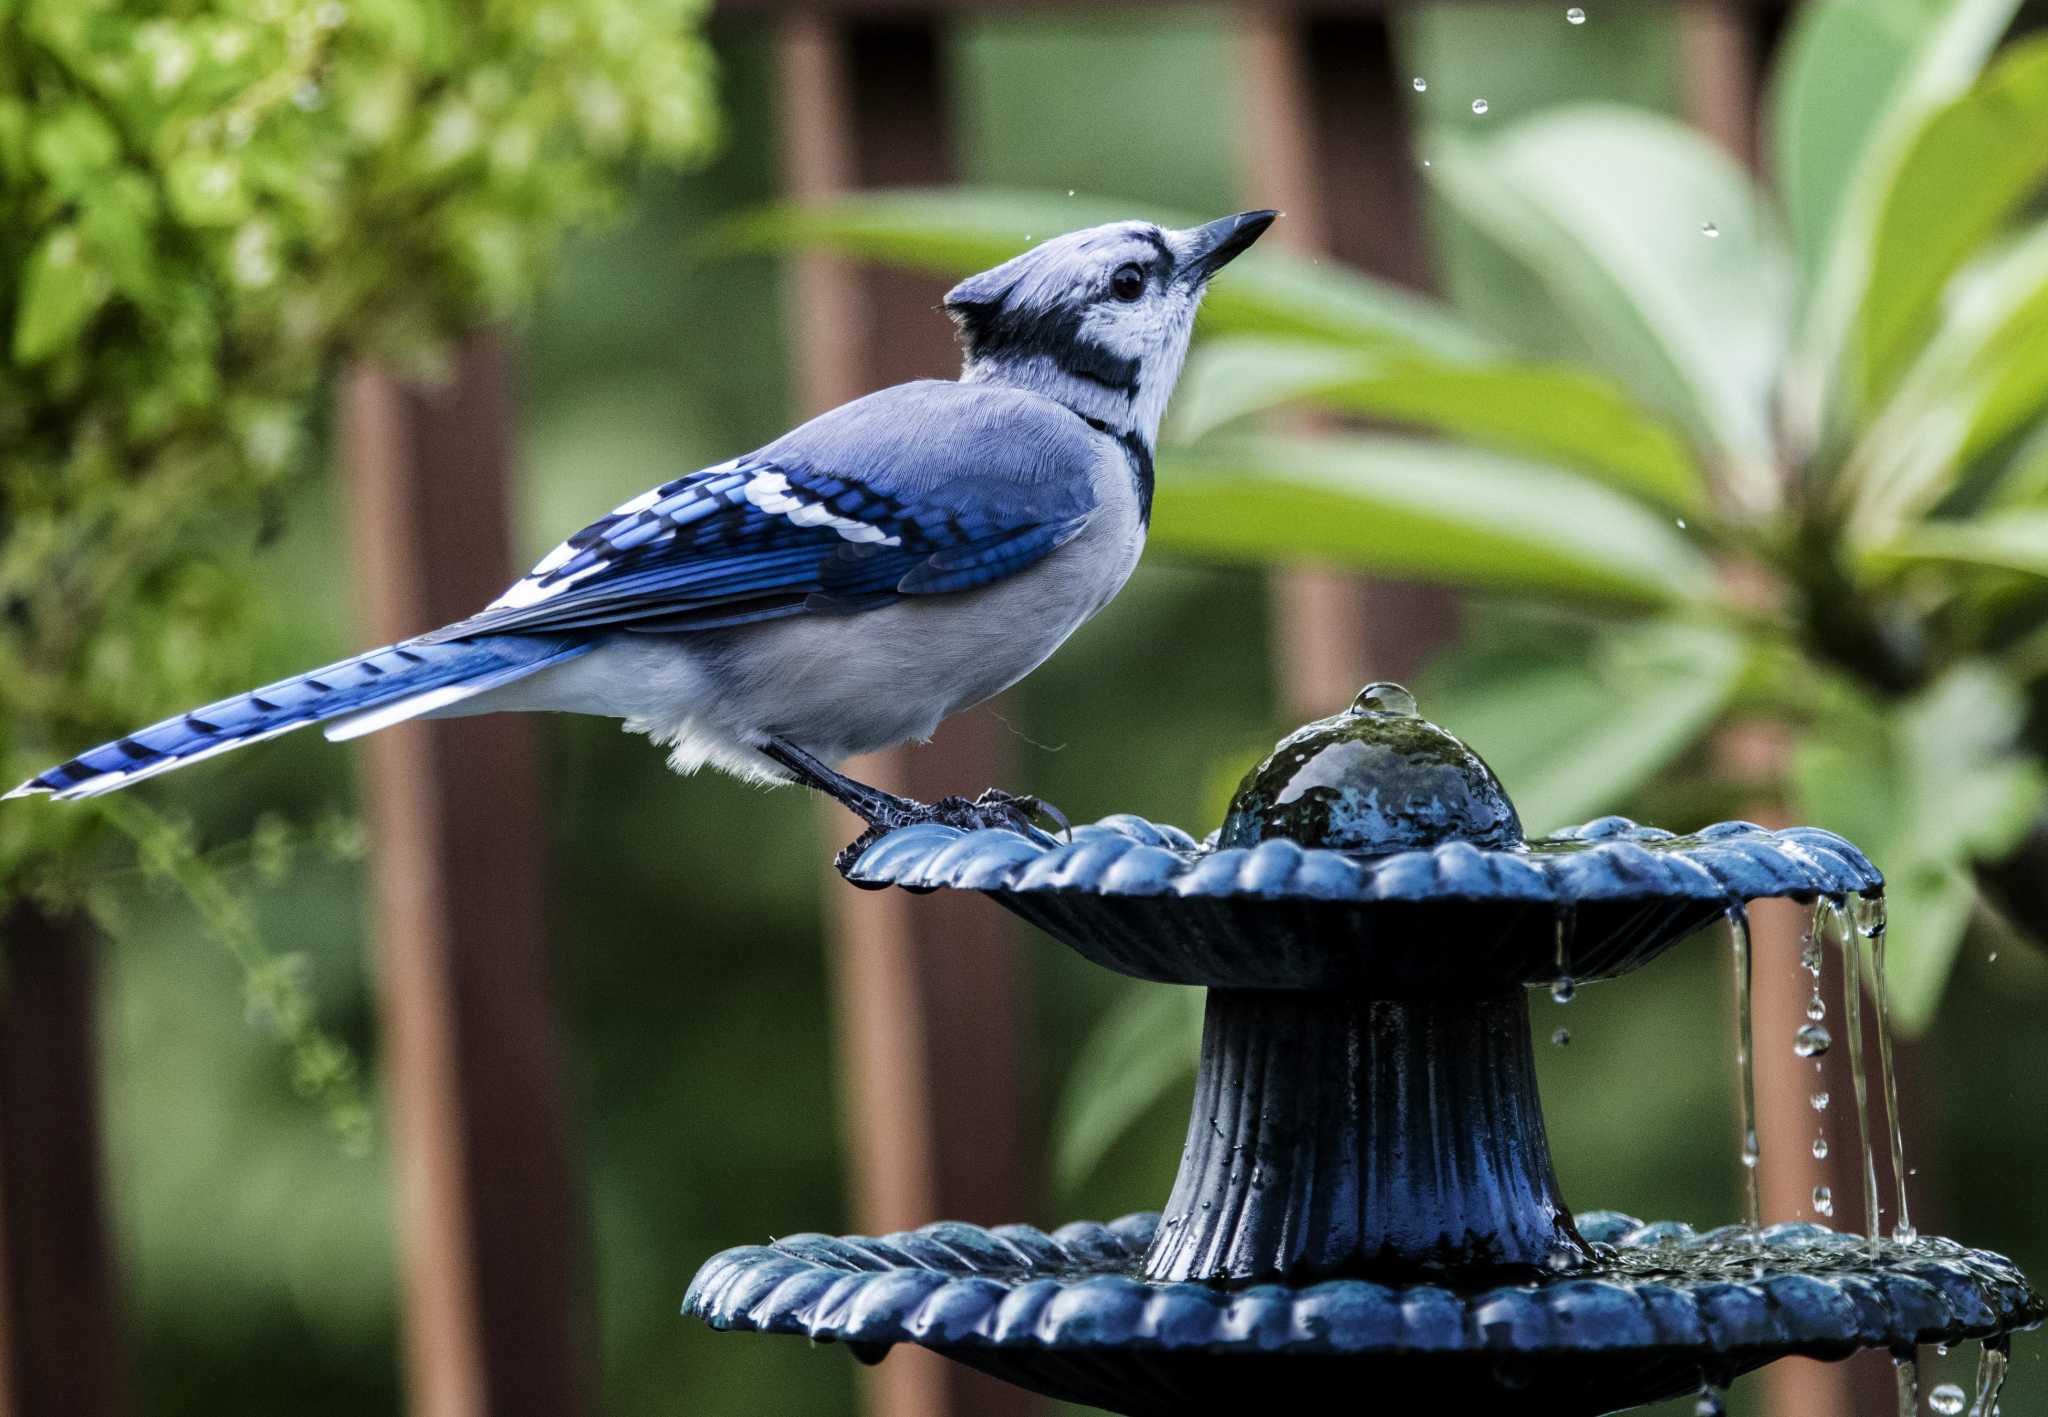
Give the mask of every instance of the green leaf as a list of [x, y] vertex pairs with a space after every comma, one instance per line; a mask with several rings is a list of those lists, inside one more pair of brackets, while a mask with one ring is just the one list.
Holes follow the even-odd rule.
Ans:
[[109, 290], [105, 276], [87, 262], [77, 228], [67, 225], [52, 230], [33, 248], [26, 261], [21, 295], [12, 335], [13, 358], [24, 365], [40, 362], [70, 344], [106, 300]]
[[[1827, 420], [1852, 421], [1862, 401], [1862, 386], [1843, 358], [1870, 280], [1876, 231], [1903, 154], [1934, 110], [1973, 83], [2014, 14], [2020, 0], [1834, 0], [1803, 8], [1818, 32], [1810, 41], [1795, 35], [1793, 64], [1812, 67], [1816, 101], [1838, 109], [1827, 117], [1807, 115], [1848, 147], [1819, 144], [1812, 160], [1794, 174], [1780, 169], [1781, 194], [1796, 215], [1816, 200], [1803, 189], [1816, 182], [1829, 190], [1840, 184], [1819, 266], [1808, 268], [1809, 299], [1785, 388], [1785, 418], [1796, 446], [1821, 446], [1832, 433]], [[1878, 41], [1870, 33], [1851, 39], [1842, 28], [1858, 23], [1835, 12], [1865, 12], [1874, 22], [1890, 24], [1907, 49], [1897, 75], [1885, 86], [1885, 62], [1869, 51]], [[1859, 60], [1870, 67], [1859, 73], [1849, 66]], [[1849, 62], [1832, 46], [1846, 44]], [[1837, 161], [1848, 164], [1835, 171], [1825, 165]]]
[[1965, 662], [1910, 699], [1880, 707], [1857, 698], [1827, 705], [1794, 757], [1791, 783], [1806, 818], [1855, 840], [1887, 875], [1889, 904], [1888, 964], [1894, 1017], [1910, 1033], [1930, 1022], [1975, 898], [1967, 863], [2001, 857], [2020, 840], [2042, 807], [2048, 775], [2039, 761], [2015, 746], [2026, 716], [2022, 695], [2010, 679], [1981, 662]]
[[1608, 633], [1571, 635], [1563, 644], [1522, 635], [1490, 635], [1451, 652], [1431, 667], [1420, 689], [1431, 716], [1452, 724], [1509, 784], [1525, 826], [1533, 835], [1619, 809], [1627, 797], [1697, 741], [1723, 710], [1742, 675], [1747, 655], [1740, 637], [1712, 627], [1681, 622], [1657, 622]]
[[1804, 269], [1810, 280], [1820, 271], [1859, 166], [1900, 86], [1907, 80], [1928, 16], [1928, 7], [1910, 0], [1823, 0], [1799, 7], [1781, 51], [1769, 97], [1769, 135], [1777, 190]]
[[1912, 565], [1935, 564], [2015, 573], [2048, 579], [2048, 508], [2019, 508], [1967, 519], [1938, 519], [1910, 526], [1894, 540], [1868, 550], [1865, 560], [1882, 571]]
[[1053, 1125], [1055, 1175], [1059, 1184], [1068, 1190], [1078, 1185], [1098, 1166], [1119, 1137], [1190, 1075], [1198, 1051], [1206, 994], [1200, 989], [1145, 984], [1127, 989], [1090, 1032], [1066, 1078]]
[[1891, 386], [1932, 321], [1940, 295], [1954, 273], [2030, 199], [2048, 174], [2048, 35], [2013, 45], [1971, 90], [1936, 111], [1910, 142], [1882, 203], [1858, 317], [1856, 347], [1858, 387], [1865, 396]]
[[[714, 253], [812, 246], [946, 276], [964, 275], [1001, 263], [1047, 237], [1081, 227], [1144, 216], [1171, 227], [1199, 223], [1204, 217], [1160, 210], [1146, 203], [986, 189], [909, 189], [766, 207], [722, 228], [709, 247]], [[1488, 353], [1493, 346], [1442, 306], [1354, 272], [1263, 245], [1230, 266], [1205, 299], [1204, 317], [1207, 327], [1316, 336], [1374, 347], [1417, 348], [1452, 358], [1474, 358]]]
[[1213, 438], [1197, 449], [1162, 457], [1151, 535], [1155, 546], [1170, 554], [1265, 563], [1316, 563], [1493, 590], [1532, 590], [1569, 599], [1652, 605], [1702, 600], [1712, 592], [1713, 576], [1706, 558], [1660, 514], [1583, 478], [1542, 465], [1439, 443], [1392, 436], [1268, 438]]
[[1850, 508], [1852, 532], [1860, 539], [1893, 535], [1900, 521], [1926, 511], [1952, 490], [1969, 463], [2038, 416], [2048, 403], [2048, 222], [2008, 248], [1974, 264], [1951, 282], [1938, 329], [1922, 348], [1893, 394], [1864, 430], [1838, 478]]
[[1669, 414], [1760, 484], [1770, 481], [1772, 395], [1786, 340], [1791, 288], [1786, 253], [1746, 173], [1708, 140], [1670, 119], [1601, 105], [1560, 110], [1517, 124], [1492, 141], [1460, 141], [1430, 169], [1439, 192], [1542, 281], [1607, 369], [1644, 402]]
[[1176, 395], [1174, 419], [1179, 436], [1190, 440], [1232, 420], [1289, 403], [1306, 402], [1421, 428], [1559, 462], [1620, 490], [1676, 511], [1695, 512], [1706, 503], [1704, 479], [1676, 434], [1603, 378], [1571, 367], [1509, 364], [1458, 365], [1403, 355], [1375, 355], [1323, 342], [1231, 335], [1207, 341], [1192, 354]]

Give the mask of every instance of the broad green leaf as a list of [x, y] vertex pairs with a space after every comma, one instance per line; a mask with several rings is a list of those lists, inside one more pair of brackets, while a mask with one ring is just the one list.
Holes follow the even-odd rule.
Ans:
[[1091, 1031], [1065, 1080], [1053, 1126], [1055, 1174], [1060, 1186], [1070, 1189], [1085, 1180], [1132, 1124], [1188, 1077], [1198, 1051], [1206, 994], [1201, 989], [1145, 985], [1127, 989]]
[[1912, 525], [1894, 540], [1871, 549], [1865, 558], [1879, 569], [1931, 563], [2011, 572], [2048, 579], [2048, 508], [2017, 508], [1968, 519], [1937, 519]]
[[1856, 354], [1859, 387], [1865, 395], [1891, 386], [1932, 319], [1944, 288], [1954, 273], [2040, 189], [2048, 168], [2048, 35], [2013, 45], [1972, 89], [1935, 112], [1909, 144], [1882, 202], [1859, 315]]
[[108, 297], [109, 289], [105, 275], [90, 264], [76, 228], [68, 225], [52, 230], [39, 241], [26, 259], [19, 305], [12, 334], [13, 359], [24, 364], [39, 362], [67, 345], [82, 330]]
[[1951, 670], [1917, 696], [1880, 707], [1857, 699], [1827, 706], [1795, 755], [1791, 780], [1804, 817], [1856, 841], [1887, 875], [1891, 927], [1888, 938], [1889, 980], [1895, 1017], [1903, 1029], [1917, 1032], [1931, 1020], [1974, 899], [1968, 863], [2000, 857], [2019, 841], [2041, 808], [2048, 779], [2040, 762], [2016, 746], [2026, 709], [2016, 684], [1981, 662], [1966, 662]]
[[1456, 727], [1511, 788], [1526, 830], [1535, 835], [1617, 809], [1626, 797], [1696, 742], [1722, 711], [1741, 676], [1747, 655], [1738, 636], [1709, 626], [1675, 622], [1657, 622], [1603, 634], [1571, 636], [1565, 643], [1490, 635], [1484, 649], [1460, 648], [1433, 665], [1420, 688], [1429, 715]]
[[[1819, 446], [1831, 434], [1826, 420], [1851, 421], [1861, 401], [1862, 383], [1840, 366], [1870, 280], [1876, 233], [1903, 155], [1934, 111], [1974, 82], [2019, 5], [2019, 0], [1832, 0], [1828, 5], [1807, 8], [1820, 32], [1812, 41], [1792, 40], [1798, 62], [1814, 68], [1815, 100], [1841, 105], [1830, 121], [1811, 115], [1824, 131], [1837, 131], [1856, 147], [1853, 156], [1838, 149], [1835, 154], [1854, 164], [1843, 169], [1820, 267], [1808, 270], [1810, 290], [1805, 317], [1785, 382], [1785, 411], [1795, 444]], [[1910, 46], [1896, 78], [1879, 94], [1883, 61], [1868, 51], [1875, 38], [1849, 39], [1836, 26], [1856, 23], [1823, 17], [1823, 11], [1870, 11], [1888, 18]], [[1810, 194], [1783, 190], [1794, 180], [1831, 186], [1836, 176], [1817, 166], [1831, 159], [1818, 151], [1814, 161], [1794, 176], [1781, 169], [1778, 176], [1785, 202], [1796, 213], [1811, 206]], [[1859, 60], [1872, 66], [1867, 76], [1853, 76], [1848, 69]], [[1861, 139], [1843, 129], [1862, 126]]]
[[1609, 371], [1649, 404], [1672, 415], [1755, 484], [1764, 481], [1772, 454], [1771, 401], [1789, 324], [1791, 286], [1786, 252], [1746, 173], [1702, 136], [1671, 120], [1618, 107], [1564, 109], [1515, 125], [1496, 140], [1459, 142], [1431, 168], [1437, 188], [1465, 215], [1540, 277]]
[[[899, 190], [764, 208], [722, 229], [715, 247], [736, 250], [813, 246], [947, 276], [963, 275], [1001, 263], [1044, 238], [1081, 227], [1143, 216], [1169, 226], [1187, 226], [1205, 217], [1159, 210], [1150, 204], [987, 189]], [[1204, 302], [1204, 319], [1210, 329], [1260, 330], [1352, 341], [1371, 347], [1418, 348], [1449, 358], [1477, 358], [1490, 352], [1492, 343], [1465, 326], [1443, 306], [1346, 269], [1262, 244], [1219, 276]]]
[[1862, 539], [1892, 535], [1901, 520], [1927, 510], [1953, 488], [1968, 463], [2037, 417], [2048, 402], [2048, 224], [2041, 224], [2021, 240], [1958, 275], [1947, 290], [1940, 324], [1877, 416], [1869, 424], [1845, 464], [1839, 482], [1850, 502], [1853, 531]]
[[1703, 477], [1674, 432], [1598, 375], [1564, 366], [1509, 364], [1457, 365], [1405, 355], [1366, 353], [1323, 342], [1229, 335], [1208, 341], [1192, 354], [1175, 399], [1174, 420], [1179, 437], [1191, 440], [1235, 419], [1286, 404], [1308, 402], [1556, 461], [1624, 491], [1674, 511], [1694, 512], [1707, 500]]
[[1162, 457], [1152, 527], [1153, 545], [1170, 554], [1254, 562], [1309, 562], [1493, 590], [1530, 590], [1575, 600], [1655, 605], [1697, 601], [1712, 595], [1713, 577], [1707, 560], [1665, 517], [1595, 483], [1551, 467], [1436, 442], [1389, 436], [1271, 437], [1210, 439], [1199, 448]]
[[1819, 271], [1858, 167], [1898, 87], [1905, 81], [1931, 7], [1916, 0], [1820, 0], [1798, 8], [1781, 50], [1769, 95], [1769, 137], [1777, 192], [1804, 269], [1810, 279]]

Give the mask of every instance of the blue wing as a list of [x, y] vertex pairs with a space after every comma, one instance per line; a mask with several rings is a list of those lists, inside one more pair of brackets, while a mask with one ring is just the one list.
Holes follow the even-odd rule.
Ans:
[[[909, 597], [967, 591], [1026, 569], [1080, 532], [1093, 510], [1084, 461], [1063, 477], [1048, 475], [1047, 456], [1073, 456], [1074, 448], [992, 437], [985, 428], [972, 448], [933, 449], [931, 457], [981, 456], [953, 468], [951, 477], [905, 475], [902, 443], [873, 449], [878, 479], [823, 467], [793, 439], [652, 489], [574, 534], [482, 613], [427, 638], [605, 629], [661, 633], [724, 627], [801, 614], [851, 614]], [[852, 460], [828, 440], [833, 463]], [[883, 479], [903, 490], [882, 490]]]

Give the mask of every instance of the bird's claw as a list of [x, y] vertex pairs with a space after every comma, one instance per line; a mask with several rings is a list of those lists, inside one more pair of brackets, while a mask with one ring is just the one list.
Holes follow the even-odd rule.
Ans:
[[889, 813], [887, 819], [871, 821], [870, 827], [836, 856], [834, 865], [844, 876], [870, 846], [886, 834], [906, 826], [931, 822], [969, 832], [988, 829], [1008, 830], [1035, 842], [1050, 843], [1055, 839], [1035, 824], [1040, 816], [1054, 823], [1067, 841], [1072, 841], [1072, 828], [1064, 812], [1035, 796], [1014, 794], [991, 787], [972, 800], [955, 794], [931, 804], [906, 804], [910, 810]]

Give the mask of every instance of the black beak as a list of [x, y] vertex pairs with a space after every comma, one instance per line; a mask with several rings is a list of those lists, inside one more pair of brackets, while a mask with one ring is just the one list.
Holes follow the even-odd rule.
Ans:
[[1189, 251], [1183, 258], [1185, 272], [1199, 282], [1207, 280], [1256, 241], [1280, 214], [1272, 210], [1252, 210], [1213, 221], [1189, 231]]

